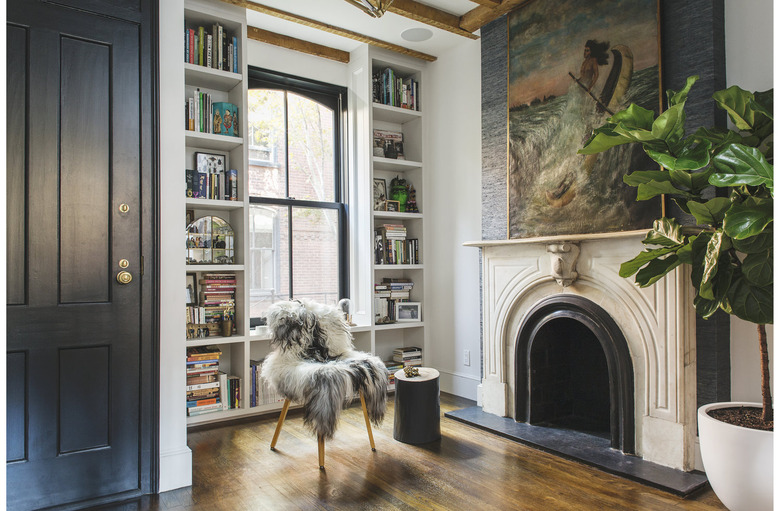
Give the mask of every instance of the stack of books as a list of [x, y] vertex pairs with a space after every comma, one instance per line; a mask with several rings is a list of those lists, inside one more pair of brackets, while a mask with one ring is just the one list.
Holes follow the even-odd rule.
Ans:
[[221, 327], [224, 320], [231, 320], [233, 332], [236, 333], [235, 308], [236, 277], [234, 273], [205, 273], [199, 282], [200, 286], [199, 298], [203, 313], [203, 321], [208, 327], [210, 335], [222, 335]]
[[219, 371], [219, 358], [222, 351], [216, 346], [199, 346], [187, 348], [187, 383], [186, 387], [187, 415], [194, 416], [223, 410], [223, 402], [220, 395], [221, 388], [220, 375], [225, 375]]
[[393, 361], [402, 363], [403, 367], [412, 366], [422, 366], [422, 349], [418, 347], [401, 347], [395, 349], [393, 353]]
[[405, 225], [395, 224], [384, 224], [375, 230], [375, 264], [419, 264], [419, 246], [418, 239], [406, 239], [407, 231]]
[[388, 372], [388, 391], [395, 391], [395, 372], [396, 372], [404, 367], [403, 363], [399, 362], [391, 361], [385, 361], [384, 363], [386, 368]]
[[252, 381], [250, 392], [250, 407], [279, 402], [283, 402], [285, 398], [272, 389], [265, 378], [260, 375], [260, 369], [264, 360], [251, 360], [250, 363], [251, 381]]
[[396, 304], [409, 301], [414, 282], [406, 278], [384, 278], [382, 282], [375, 284], [374, 302], [375, 324], [381, 324], [396, 321]]

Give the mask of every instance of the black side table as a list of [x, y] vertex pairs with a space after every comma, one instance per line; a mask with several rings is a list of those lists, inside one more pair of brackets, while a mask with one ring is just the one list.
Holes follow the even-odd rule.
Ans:
[[432, 368], [419, 367], [419, 376], [406, 377], [404, 370], [400, 370], [395, 373], [396, 388], [395, 395], [394, 439], [409, 444], [422, 444], [441, 439], [440, 424], [439, 372]]

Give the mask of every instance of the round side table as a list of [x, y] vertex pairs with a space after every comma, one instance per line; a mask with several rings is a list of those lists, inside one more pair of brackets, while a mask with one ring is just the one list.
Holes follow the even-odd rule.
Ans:
[[441, 439], [440, 424], [439, 371], [432, 368], [418, 367], [419, 376], [407, 377], [403, 369], [395, 373], [396, 388], [395, 395], [394, 439], [404, 443], [413, 444], [422, 444]]

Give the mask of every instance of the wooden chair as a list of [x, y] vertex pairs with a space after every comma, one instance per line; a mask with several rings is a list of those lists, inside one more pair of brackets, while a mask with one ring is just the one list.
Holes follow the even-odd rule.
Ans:
[[[277, 442], [291, 402], [291, 399], [285, 399], [270, 446], [271, 450], [276, 451], [275, 447]], [[368, 413], [362, 391], [360, 394], [361, 405], [366, 426], [372, 452], [376, 452], [376, 449]], [[324, 436], [320, 434], [317, 436], [318, 444], [318, 458], [320, 470], [324, 470], [325, 450], [325, 443]]]
[[355, 350], [349, 328], [340, 309], [304, 300], [286, 302], [278, 302], [270, 307], [267, 314], [269, 328], [272, 334], [272, 350], [261, 365], [261, 376], [285, 399], [271, 444], [274, 451], [291, 402], [302, 403], [304, 411], [304, 423], [318, 438], [319, 469], [324, 469], [324, 441], [333, 437], [342, 408], [351, 401], [355, 394], [359, 395], [372, 451], [376, 451], [371, 424], [380, 425], [386, 409], [388, 374], [382, 360], [371, 354]]

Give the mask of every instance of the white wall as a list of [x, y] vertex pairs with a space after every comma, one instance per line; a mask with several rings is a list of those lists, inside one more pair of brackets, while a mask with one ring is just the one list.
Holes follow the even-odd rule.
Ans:
[[[426, 176], [425, 199], [426, 203], [425, 264], [427, 278], [425, 315], [429, 342], [425, 356], [427, 365], [437, 368], [441, 374], [440, 384], [443, 391], [476, 400], [481, 376], [480, 349], [480, 324], [479, 249], [463, 247], [463, 242], [481, 240], [481, 62], [479, 41], [466, 40], [430, 64], [422, 95], [427, 127], [427, 141], [424, 172]], [[464, 350], [470, 351], [470, 365], [464, 365]]]
[[309, 79], [346, 87], [348, 78], [346, 64], [305, 54], [252, 40], [250, 40], [248, 47], [248, 57], [247, 61], [249, 65]]
[[[773, 88], [773, 0], [725, 0], [726, 86], [737, 85], [744, 89], [752, 91], [761, 91]], [[756, 325], [731, 317], [731, 381], [732, 400], [761, 402], [760, 361]], [[770, 362], [773, 360], [773, 327], [767, 326]]]

